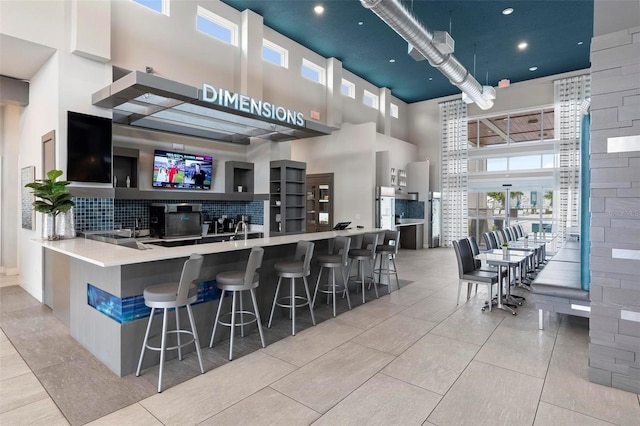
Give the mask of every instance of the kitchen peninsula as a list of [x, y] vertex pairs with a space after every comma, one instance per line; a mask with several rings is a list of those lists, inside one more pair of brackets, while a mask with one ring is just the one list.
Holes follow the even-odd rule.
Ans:
[[[149, 285], [178, 280], [184, 260], [192, 253], [204, 255], [198, 303], [192, 307], [201, 341], [206, 342], [211, 332], [218, 294], [215, 284], [215, 275], [221, 271], [244, 270], [250, 248], [258, 245], [266, 250], [260, 271], [260, 286], [257, 290], [258, 301], [264, 319], [274, 295], [276, 282], [273, 266], [276, 262], [288, 259], [294, 254], [297, 241], [303, 240], [316, 242], [316, 253], [326, 252], [328, 240], [337, 236], [358, 236], [372, 229], [359, 229], [300, 234], [174, 247], [167, 247], [144, 245], [142, 250], [82, 238], [54, 241], [36, 241], [46, 249], [45, 281], [52, 285], [54, 314], [69, 326], [70, 334], [115, 373], [122, 376], [134, 373], [147, 322], [148, 310], [144, 307], [143, 290]], [[145, 368], [158, 362], [158, 357], [148, 356], [145, 360]], [[153, 335], [159, 331], [160, 321], [155, 321]]]

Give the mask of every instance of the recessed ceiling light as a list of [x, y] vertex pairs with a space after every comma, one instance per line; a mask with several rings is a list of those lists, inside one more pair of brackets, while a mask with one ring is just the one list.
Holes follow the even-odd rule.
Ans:
[[584, 41], [580, 41], [576, 44], [581, 45], [585, 44], [582, 42]]
[[523, 50], [527, 48], [528, 44], [529, 43], [522, 41], [524, 42], [520, 42], [517, 46], [519, 50]]
[[359, 21], [358, 24], [360, 26], [361, 26], [365, 23], [363, 21]]
[[504, 8], [506, 9], [502, 10], [502, 14], [505, 15], [509, 15], [513, 13], [514, 11], [514, 9], [510, 7], [508, 8]]
[[394, 59], [390, 59], [389, 61], [390, 63], [394, 63], [397, 61]]
[[314, 13], [317, 15], [321, 15], [323, 14], [325, 9], [324, 8], [322, 5], [318, 4], [319, 5], [314, 6]]
[[535, 71], [539, 68], [537, 66], [533, 66], [529, 68], [529, 71]]

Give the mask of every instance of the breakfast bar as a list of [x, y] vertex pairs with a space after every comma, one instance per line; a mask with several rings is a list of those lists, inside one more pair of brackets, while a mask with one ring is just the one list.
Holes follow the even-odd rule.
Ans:
[[[45, 249], [45, 281], [51, 288], [54, 314], [68, 325], [71, 336], [84, 346], [116, 374], [123, 376], [134, 373], [150, 309], [144, 307], [143, 290], [150, 285], [178, 280], [185, 260], [193, 253], [204, 255], [198, 302], [192, 306], [201, 342], [208, 342], [219, 295], [215, 282], [216, 274], [223, 271], [244, 269], [250, 249], [255, 246], [263, 247], [265, 252], [257, 295], [260, 310], [267, 314], [274, 296], [277, 279], [272, 268], [276, 262], [286, 260], [293, 256], [296, 243], [301, 240], [316, 242], [316, 253], [326, 252], [329, 239], [339, 236], [358, 236], [371, 229], [358, 229], [300, 234], [172, 247], [153, 246], [144, 244], [138, 249], [82, 238], [54, 241], [38, 241]], [[144, 368], [158, 363], [158, 357], [148, 356], [145, 360]], [[159, 331], [160, 320], [154, 326], [153, 335]]]

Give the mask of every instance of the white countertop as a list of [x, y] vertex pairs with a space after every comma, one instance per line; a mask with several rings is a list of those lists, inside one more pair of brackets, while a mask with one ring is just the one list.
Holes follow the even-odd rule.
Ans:
[[412, 219], [406, 218], [408, 219], [402, 219], [398, 220], [401, 221], [395, 225], [396, 227], [407, 226], [424, 224], [425, 223], [425, 219]]
[[40, 240], [32, 240], [45, 248], [103, 267], [133, 264], [186, 257], [193, 253], [200, 254], [208, 254], [228, 252], [238, 250], [249, 249], [255, 246], [262, 247], [274, 246], [295, 243], [300, 240], [310, 241], [328, 239], [338, 236], [360, 235], [366, 232], [381, 231], [378, 229], [353, 229], [349, 230], [298, 234], [243, 240], [190, 245], [175, 247], [165, 247], [146, 244], [147, 250], [140, 250], [83, 238], [77, 238], [54, 241]]

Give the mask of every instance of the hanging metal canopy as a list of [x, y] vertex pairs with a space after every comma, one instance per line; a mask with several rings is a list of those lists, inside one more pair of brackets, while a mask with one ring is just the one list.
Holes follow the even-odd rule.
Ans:
[[331, 128], [321, 123], [305, 120], [300, 113], [275, 105], [222, 89], [216, 89], [209, 85], [203, 84], [205, 90], [156, 76], [152, 74], [138, 71], [133, 71], [92, 95], [92, 105], [113, 109], [113, 122], [128, 125], [226, 142], [248, 145], [252, 137], [279, 142], [331, 134]]

